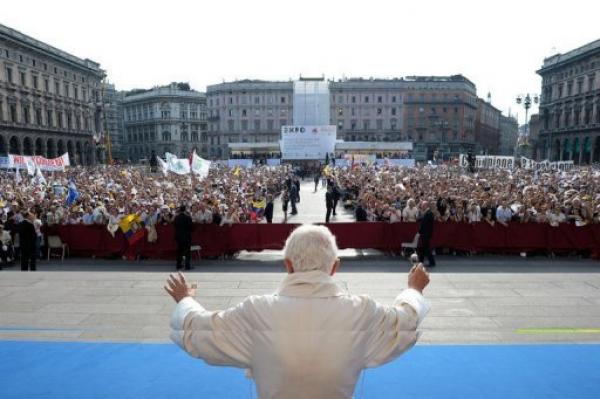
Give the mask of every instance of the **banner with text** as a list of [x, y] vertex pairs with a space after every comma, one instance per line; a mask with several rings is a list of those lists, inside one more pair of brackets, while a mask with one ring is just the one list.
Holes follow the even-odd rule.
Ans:
[[32, 165], [33, 165], [43, 171], [64, 171], [66, 166], [70, 166], [70, 162], [68, 153], [66, 153], [61, 156], [53, 159], [48, 159], [41, 156], [26, 156], [9, 154], [8, 157], [7, 168], [13, 168], [26, 169]]
[[[511, 156], [491, 156], [486, 155], [482, 156], [475, 156], [475, 167], [482, 169], [492, 169], [496, 168], [503, 169], [513, 169], [515, 166], [515, 158]], [[461, 167], [469, 167], [468, 158], [465, 154], [461, 154], [459, 160]]]
[[336, 126], [329, 125], [323, 126], [282, 126], [281, 131], [282, 132], [280, 145], [282, 154], [282, 159], [298, 160], [302, 159], [311, 160], [324, 160], [327, 154], [333, 153], [335, 149], [336, 135]]
[[549, 160], [537, 161], [532, 160], [525, 157], [521, 157], [521, 167], [525, 169], [546, 171], [547, 170], [553, 170], [566, 171], [570, 170], [574, 167], [574, 163], [572, 160], [568, 161], [560, 161], [550, 162]]

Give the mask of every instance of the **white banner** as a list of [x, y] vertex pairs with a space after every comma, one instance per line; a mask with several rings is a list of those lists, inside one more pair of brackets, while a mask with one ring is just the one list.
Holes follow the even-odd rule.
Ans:
[[238, 166], [246, 168], [250, 168], [253, 167], [253, 160], [251, 159], [230, 159], [228, 160], [227, 161], [227, 165], [229, 168], [233, 168]]
[[282, 154], [282, 159], [300, 159], [325, 160], [327, 154], [333, 153], [335, 149], [336, 136], [336, 126], [330, 125], [324, 126], [281, 126], [282, 137], [280, 145]]
[[552, 162], [545, 160], [539, 162], [529, 159], [525, 157], [521, 157], [521, 167], [525, 169], [536, 170], [549, 170], [568, 171], [574, 167], [574, 163], [572, 160], [568, 161], [560, 161]]
[[[482, 169], [492, 169], [496, 168], [503, 169], [513, 169], [515, 166], [515, 158], [511, 156], [475, 156], [475, 167]], [[467, 155], [461, 154], [459, 158], [459, 162], [461, 167], [469, 167]]]
[[29, 174], [32, 175], [35, 173], [35, 169], [38, 168], [43, 171], [64, 171], [66, 166], [70, 166], [70, 162], [68, 153], [66, 153], [61, 156], [53, 159], [48, 159], [41, 156], [28, 156], [8, 154], [8, 168], [12, 168], [27, 169]]

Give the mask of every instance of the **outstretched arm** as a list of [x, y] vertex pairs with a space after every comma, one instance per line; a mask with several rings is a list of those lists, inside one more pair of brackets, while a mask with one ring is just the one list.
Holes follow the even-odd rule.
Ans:
[[171, 339], [193, 357], [200, 358], [211, 364], [248, 368], [250, 361], [250, 329], [243, 316], [243, 309], [244, 303], [228, 310], [215, 312], [206, 310], [192, 298], [196, 293], [196, 286], [188, 287], [183, 274], [179, 273], [175, 275], [171, 275], [164, 289], [170, 294], [177, 303], [171, 318]]

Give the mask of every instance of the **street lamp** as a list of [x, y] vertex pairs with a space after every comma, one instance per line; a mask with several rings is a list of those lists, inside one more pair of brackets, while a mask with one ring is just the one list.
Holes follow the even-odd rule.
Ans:
[[522, 146], [523, 147], [529, 145], [529, 125], [528, 112], [530, 107], [531, 109], [532, 104], [539, 104], [539, 95], [527, 93], [526, 95], [517, 95], [516, 99], [516, 103], [523, 106], [525, 109], [525, 128], [523, 134], [519, 134], [515, 148], [515, 156], [519, 155], [518, 154], [518, 147]]

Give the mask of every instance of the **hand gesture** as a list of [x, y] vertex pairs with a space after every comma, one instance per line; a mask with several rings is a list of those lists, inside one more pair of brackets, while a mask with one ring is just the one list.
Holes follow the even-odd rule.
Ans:
[[184, 276], [180, 271], [176, 274], [171, 274], [164, 287], [167, 292], [177, 303], [179, 302], [184, 298], [189, 296], [193, 298], [196, 294], [197, 284], [193, 283], [191, 287], [188, 287]]
[[422, 293], [423, 289], [429, 284], [429, 274], [426, 270], [422, 263], [419, 263], [411, 268], [408, 277], [408, 287], [416, 290]]

